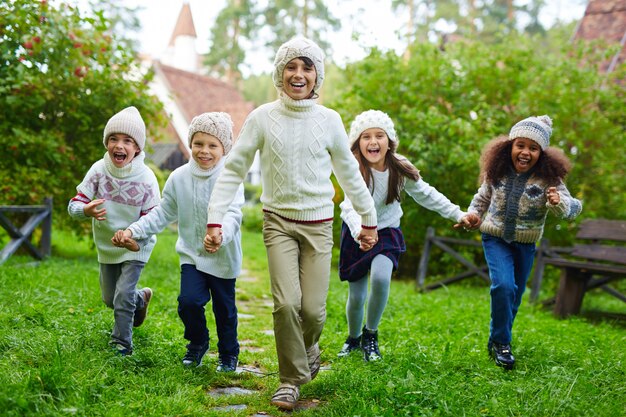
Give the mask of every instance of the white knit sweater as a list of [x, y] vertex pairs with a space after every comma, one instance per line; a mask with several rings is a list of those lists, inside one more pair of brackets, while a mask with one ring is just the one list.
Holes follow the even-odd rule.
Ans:
[[203, 239], [206, 233], [206, 226], [205, 222], [208, 205], [214, 185], [224, 166], [224, 158], [211, 170], [203, 170], [192, 158], [188, 163], [178, 168], [170, 174], [164, 187], [162, 200], [159, 206], [128, 227], [132, 232], [134, 238], [143, 239], [160, 232], [171, 223], [177, 221], [179, 236], [176, 245], [176, 250], [180, 257], [180, 264], [194, 264], [198, 270], [220, 278], [235, 278], [240, 274], [242, 258], [241, 238], [240, 229], [242, 218], [241, 208], [244, 203], [243, 185], [238, 189], [236, 197], [224, 217], [222, 227], [222, 248], [214, 253], [208, 253], [203, 246]]
[[334, 210], [333, 199], [335, 192], [330, 176], [333, 171], [342, 188], [352, 201], [363, 226], [376, 227], [374, 203], [360, 174], [357, 161], [349, 150], [348, 139], [340, 117], [336, 112], [318, 104], [313, 100], [293, 100], [283, 93], [279, 100], [260, 106], [249, 115], [227, 160], [224, 171], [216, 185], [208, 209], [207, 224], [222, 224], [225, 213], [238, 187], [243, 181], [252, 163], [257, 149], [260, 155], [263, 193], [261, 199], [264, 209], [294, 221], [306, 222], [332, 219]]
[[[466, 214], [461, 211], [458, 205], [454, 205], [448, 198], [420, 178], [416, 181], [404, 178], [404, 190], [420, 205], [439, 214], [443, 217], [453, 221], [458, 221]], [[378, 226], [379, 230], [389, 227], [399, 227], [403, 213], [400, 202], [396, 201], [386, 205], [388, 190], [389, 170], [379, 171], [372, 169], [372, 175], [373, 183], [369, 188], [373, 195], [376, 210], [378, 217]], [[340, 205], [342, 219], [348, 226], [354, 239], [358, 234], [360, 229], [359, 218], [354, 210], [350, 199], [346, 198]]]
[[87, 219], [84, 213], [84, 206], [92, 200], [101, 198], [106, 200], [102, 206], [106, 211], [106, 220], [99, 221], [92, 217], [93, 235], [98, 254], [98, 262], [105, 264], [115, 264], [131, 260], [147, 262], [156, 241], [155, 235], [142, 244], [139, 252], [133, 252], [113, 245], [111, 239], [117, 230], [124, 229], [159, 204], [160, 194], [158, 182], [152, 170], [144, 164], [145, 153], [141, 152], [131, 163], [122, 168], [117, 168], [110, 159], [109, 154], [105, 153], [104, 158], [94, 163], [85, 176], [83, 180], [77, 187], [77, 195], [69, 201], [68, 210], [71, 217], [79, 219]]

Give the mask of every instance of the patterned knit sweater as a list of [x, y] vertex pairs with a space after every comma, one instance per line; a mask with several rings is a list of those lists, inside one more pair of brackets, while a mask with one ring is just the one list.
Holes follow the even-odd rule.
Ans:
[[207, 224], [222, 224], [223, 218], [239, 186], [243, 182], [258, 149], [260, 156], [263, 192], [261, 198], [264, 209], [296, 222], [313, 222], [333, 219], [334, 209], [333, 198], [335, 191], [330, 178], [332, 171], [362, 219], [362, 226], [376, 227], [376, 214], [373, 200], [360, 174], [358, 164], [349, 149], [347, 136], [340, 117], [336, 112], [318, 104], [312, 99], [294, 100], [282, 93], [279, 99], [256, 108], [247, 118], [236, 143], [227, 159], [224, 171], [215, 186], [208, 210]]
[[69, 201], [68, 210], [71, 217], [78, 219], [87, 219], [84, 213], [84, 206], [95, 199], [106, 199], [101, 207], [106, 208], [106, 220], [99, 221], [92, 217], [93, 235], [98, 254], [98, 262], [105, 264], [115, 264], [131, 260], [147, 261], [156, 242], [156, 237], [152, 236], [148, 241], [142, 243], [140, 251], [134, 252], [113, 246], [111, 239], [117, 230], [124, 229], [159, 204], [160, 194], [158, 182], [152, 170], [144, 164], [145, 153], [141, 152], [131, 163], [121, 168], [117, 168], [110, 159], [109, 154], [105, 153], [104, 158], [93, 164], [82, 181], [77, 187], [77, 195]]
[[160, 232], [172, 222], [178, 222], [178, 239], [176, 243], [176, 250], [180, 257], [180, 264], [194, 264], [198, 270], [220, 278], [235, 278], [240, 274], [242, 258], [241, 239], [240, 229], [242, 218], [241, 208], [244, 203], [243, 186], [240, 186], [235, 199], [224, 217], [222, 227], [222, 245], [220, 250], [214, 253], [209, 253], [204, 249], [203, 240], [206, 233], [206, 225], [207, 207], [214, 185], [224, 166], [224, 158], [212, 169], [204, 170], [192, 158], [188, 163], [178, 168], [169, 175], [163, 190], [163, 197], [160, 205], [128, 227], [132, 232], [134, 238], [143, 239]]
[[[465, 214], [445, 196], [420, 178], [416, 181], [404, 178], [404, 191], [408, 194], [420, 205], [439, 214], [443, 217], [453, 221], [459, 221]], [[379, 171], [372, 169], [373, 184], [368, 187], [374, 198], [379, 230], [389, 227], [399, 227], [403, 213], [400, 202], [396, 200], [389, 204], [386, 203], [388, 191], [389, 170]], [[350, 229], [353, 238], [359, 235], [360, 220], [353, 208], [350, 201], [347, 197], [340, 205], [342, 219]]]
[[494, 185], [484, 182], [473, 198], [468, 211], [475, 213], [483, 218], [480, 231], [503, 239], [508, 242], [533, 243], [537, 241], [542, 237], [546, 216], [549, 211], [560, 217], [570, 220], [574, 219], [582, 210], [582, 202], [571, 196], [567, 188], [562, 182], [556, 187], [560, 197], [560, 203], [552, 206], [547, 199], [547, 191], [550, 186], [543, 180], [534, 176], [531, 172], [519, 174], [512, 171], [509, 175], [501, 179]]

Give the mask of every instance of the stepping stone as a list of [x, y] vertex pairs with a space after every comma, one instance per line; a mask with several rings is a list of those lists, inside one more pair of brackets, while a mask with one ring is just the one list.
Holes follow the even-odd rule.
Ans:
[[271, 329], [269, 330], [264, 330], [262, 333], [266, 335], [270, 335], [272, 336], [274, 335], [274, 331]]
[[239, 387], [225, 387], [223, 388], [216, 388], [209, 391], [208, 394], [213, 397], [229, 396], [240, 395], [249, 395], [254, 394], [257, 392]]
[[237, 368], [235, 372], [237, 374], [241, 374], [245, 372], [250, 373], [254, 375], [259, 377], [263, 377], [266, 376], [264, 372], [259, 368], [251, 365], [244, 365]]
[[254, 315], [242, 313], [238, 313], [238, 315], [237, 315], [239, 319], [250, 319], [255, 317]]
[[236, 405], [231, 405], [219, 407], [215, 407], [210, 410], [214, 411], [223, 412], [232, 411], [243, 410], [247, 408], [247, 405], [243, 404], [240, 404]]

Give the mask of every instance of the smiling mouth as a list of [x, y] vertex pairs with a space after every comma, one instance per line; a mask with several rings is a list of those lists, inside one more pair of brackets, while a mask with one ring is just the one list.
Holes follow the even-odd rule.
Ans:
[[380, 149], [369, 149], [366, 151], [370, 154], [376, 154], [380, 153]]
[[127, 155], [123, 153], [118, 152], [114, 152], [113, 155], [113, 157], [114, 161], [119, 162], [117, 163], [122, 162], [126, 159]]
[[305, 87], [305, 83], [290, 83], [290, 85], [294, 88], [303, 88]]

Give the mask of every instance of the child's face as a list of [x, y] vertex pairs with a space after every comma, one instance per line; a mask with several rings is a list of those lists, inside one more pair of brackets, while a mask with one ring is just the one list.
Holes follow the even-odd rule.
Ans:
[[291, 98], [295, 100], [305, 99], [310, 97], [315, 85], [317, 75], [316, 70], [314, 65], [306, 65], [305, 62], [298, 58], [295, 58], [288, 62], [283, 71], [282, 79], [283, 83], [283, 91]]
[[536, 142], [527, 138], [517, 138], [513, 140], [511, 155], [512, 161], [514, 168], [517, 173], [525, 173], [534, 167], [538, 160], [541, 154], [541, 146]]
[[224, 155], [224, 148], [220, 140], [214, 136], [211, 135], [204, 132], [196, 132], [192, 138], [191, 149], [192, 157], [197, 164], [203, 169], [209, 169], [214, 167], [221, 159]]
[[362, 132], [359, 138], [359, 149], [361, 153], [369, 163], [371, 167], [379, 171], [385, 171], [385, 161], [386, 155], [389, 149], [389, 140], [385, 130], [378, 128], [369, 128]]
[[121, 168], [127, 165], [140, 153], [140, 149], [133, 138], [125, 134], [118, 133], [110, 135], [107, 141], [107, 151], [112, 161], [117, 168]]

